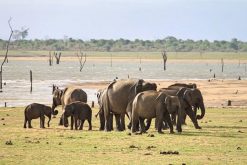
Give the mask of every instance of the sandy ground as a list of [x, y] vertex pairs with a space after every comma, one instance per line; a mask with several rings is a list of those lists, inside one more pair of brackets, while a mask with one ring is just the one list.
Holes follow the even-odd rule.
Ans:
[[[231, 99], [232, 106], [243, 107], [247, 107], [247, 80], [194, 80], [173, 81], [163, 80], [165, 81], [160, 80], [159, 81], [155, 81], [155, 82], [158, 86], [158, 90], [160, 88], [166, 87], [174, 83], [196, 83], [198, 88], [200, 89], [202, 93], [204, 98], [204, 102], [206, 107], [226, 107], [229, 99], [230, 101]], [[105, 81], [103, 82], [86, 83], [78, 84], [71, 84], [69, 85], [77, 86], [82, 88], [101, 89], [106, 87], [110, 82]]]

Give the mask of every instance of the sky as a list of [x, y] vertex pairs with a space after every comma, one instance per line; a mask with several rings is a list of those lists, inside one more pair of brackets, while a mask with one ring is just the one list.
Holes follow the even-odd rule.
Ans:
[[235, 37], [243, 41], [247, 41], [247, 0], [0, 0], [0, 39], [8, 39], [10, 31], [7, 23], [9, 18], [12, 17], [12, 23], [13, 29], [21, 29], [21, 27], [29, 28], [29, 34], [27, 39], [50, 39], [48, 38], [62, 39], [66, 36], [78, 39], [88, 40], [91, 39], [117, 39], [121, 38], [133, 40], [138, 39], [151, 40], [162, 39], [168, 36], [173, 36], [177, 38], [184, 39], [202, 40], [206, 39], [211, 41], [216, 40], [230, 40]]

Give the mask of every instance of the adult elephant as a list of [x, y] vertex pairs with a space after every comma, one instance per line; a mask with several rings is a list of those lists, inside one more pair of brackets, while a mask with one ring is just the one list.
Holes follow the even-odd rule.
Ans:
[[[99, 91], [98, 89], [97, 96], [99, 106], [99, 110], [97, 114], [96, 113], [95, 117], [99, 116], [100, 124], [99, 130], [102, 131], [106, 128], [104, 128], [105, 126], [105, 120], [104, 115], [103, 100], [105, 99], [106, 89], [100, 89]], [[110, 130], [113, 130], [113, 115], [111, 112], [110, 117]]]
[[[196, 114], [196, 119], [200, 120], [201, 119], [205, 116], [205, 108], [203, 98], [201, 91], [197, 88], [196, 89], [196, 84], [189, 85], [185, 86], [187, 84], [183, 85], [185, 84], [180, 85], [182, 84], [174, 84], [174, 85], [167, 87], [170, 89], [175, 89], [179, 90], [185, 88], [190, 91], [191, 91], [192, 103], [192, 107], [194, 111], [195, 116]], [[197, 115], [197, 109], [201, 109], [201, 115]], [[183, 87], [184, 86], [186, 87]]]
[[[105, 131], [110, 131], [110, 114], [111, 112], [115, 115], [116, 119], [116, 130], [121, 131], [125, 130], [125, 114], [129, 114], [128, 115], [131, 120], [132, 104], [132, 103], [134, 99], [137, 94], [143, 91], [152, 90], [156, 90], [158, 86], [154, 83], [145, 82], [144, 80], [140, 79], [122, 79], [124, 80], [120, 80], [114, 81], [108, 85], [107, 90], [106, 88], [105, 98], [103, 101], [103, 105], [105, 121]], [[121, 115], [121, 119], [120, 121], [120, 117]]]
[[180, 102], [177, 96], [171, 96], [167, 95], [162, 92], [152, 91], [146, 91], [138, 94], [135, 98], [133, 102], [132, 113], [132, 133], [136, 132], [136, 124], [137, 126], [139, 122], [140, 123], [141, 129], [141, 133], [146, 131], [146, 129], [144, 126], [144, 119], [148, 119], [151, 123], [151, 118], [156, 118], [156, 129], [157, 127], [159, 133], [162, 133], [162, 124], [165, 119], [167, 121], [170, 128], [170, 133], [173, 133], [173, 127], [170, 118], [169, 113], [173, 113], [178, 112], [178, 117], [177, 128], [178, 132], [182, 132], [181, 123], [181, 109]]
[[[87, 103], [87, 96], [86, 92], [81, 89], [73, 87], [68, 87], [62, 90], [57, 87], [53, 86], [53, 97], [52, 110], [54, 113], [54, 109], [59, 105], [62, 105], [62, 110], [64, 110], [64, 107], [69, 104], [76, 101], [80, 101], [86, 103]], [[60, 121], [59, 125], [63, 125], [63, 114], [61, 118], [60, 117]]]
[[190, 88], [194, 89], [192, 88], [197, 88], [197, 85], [194, 83], [184, 84], [186, 83], [177, 83], [173, 84], [169, 86], [167, 87], [169, 88], [171, 88], [176, 87], [174, 88], [178, 87], [183, 87]]

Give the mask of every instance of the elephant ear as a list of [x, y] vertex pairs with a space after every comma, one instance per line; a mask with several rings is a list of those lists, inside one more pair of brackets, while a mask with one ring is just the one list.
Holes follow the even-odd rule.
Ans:
[[183, 97], [183, 98], [191, 107], [192, 105], [191, 106], [192, 103], [192, 91], [188, 89], [184, 92]]
[[172, 104], [172, 98], [169, 96], [168, 95], [165, 99], [165, 103], [167, 107], [170, 107]]
[[136, 95], [141, 92], [142, 92], [142, 89], [144, 80], [140, 79], [139, 79], [135, 86], [135, 93]]

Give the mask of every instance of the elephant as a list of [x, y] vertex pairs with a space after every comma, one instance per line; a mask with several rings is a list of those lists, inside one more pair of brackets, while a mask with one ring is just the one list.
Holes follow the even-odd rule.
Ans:
[[116, 129], [117, 131], [121, 131], [125, 130], [125, 114], [127, 114], [131, 122], [132, 103], [134, 99], [135, 96], [140, 92], [148, 90], [156, 90], [158, 86], [154, 83], [145, 82], [144, 80], [140, 79], [123, 79], [121, 80], [117, 80], [110, 83], [106, 89], [105, 99], [103, 99], [103, 105], [105, 121], [105, 131], [110, 131], [110, 112], [111, 112], [115, 115], [116, 121]]
[[196, 88], [197, 88], [197, 85], [194, 83], [185, 84], [183, 83], [176, 83], [174, 84], [173, 84], [167, 87], [170, 88], [176, 87], [174, 88], [180, 87], [193, 88], [191, 89]]
[[[71, 130], [73, 130], [73, 125], [75, 125], [75, 130], [77, 130], [78, 128], [78, 120], [82, 121], [81, 122], [79, 129], [79, 130], [81, 130], [83, 129], [83, 125], [85, 121], [86, 120], [87, 120], [89, 125], [89, 129], [87, 130], [92, 130], [92, 126], [91, 122], [92, 118], [92, 111], [89, 105], [86, 103], [80, 101], [76, 101], [66, 105], [64, 109], [63, 117], [67, 119], [70, 115], [71, 117]], [[64, 122], [64, 126], [67, 127], [68, 127], [68, 124]], [[65, 121], [67, 121], [66, 119]]]
[[[197, 87], [196, 89], [196, 84], [195, 84], [191, 86], [190, 85], [190, 84], [185, 84], [185, 86], [187, 85], [187, 87], [184, 88], [188, 88], [187, 89], [192, 91], [192, 97], [193, 107], [192, 107], [196, 116], [196, 119], [200, 120], [201, 119], [205, 116], [205, 108], [204, 104], [203, 97], [200, 90]], [[179, 89], [183, 88], [181, 84], [179, 85], [180, 84], [175, 84], [167, 88], [174, 89]], [[201, 115], [197, 115], [197, 109], [201, 109]]]
[[[100, 121], [100, 125], [99, 130], [102, 131], [106, 128], [104, 128], [105, 126], [104, 112], [103, 105], [103, 101], [105, 96], [106, 90], [107, 89], [100, 89], [99, 91], [98, 89], [97, 96], [99, 107], [99, 111], [95, 116], [95, 117], [99, 116]], [[110, 130], [113, 130], [113, 115], [114, 114], [110, 113]]]
[[[25, 108], [24, 113], [24, 128], [26, 128], [26, 124], [28, 121], [28, 128], [32, 128], [31, 124], [31, 120], [33, 119], [40, 118], [40, 128], [45, 128], [44, 124], [45, 122], [45, 117], [46, 115], [49, 119], [47, 125], [48, 123], [48, 127], [50, 126], [49, 122], [50, 123], [52, 111], [51, 107], [42, 104], [36, 103], [32, 103]], [[53, 114], [53, 115], [57, 115], [58, 113], [58, 112], [56, 109]]]
[[[64, 110], [64, 108], [66, 105], [71, 103], [75, 101], [81, 101], [87, 103], [87, 96], [86, 92], [81, 89], [76, 88], [72, 87], [68, 87], [62, 90], [55, 86], [53, 86], [53, 95], [52, 112], [58, 105], [62, 105], [62, 110]], [[59, 125], [63, 125], [63, 119], [61, 116], [60, 120]]]
[[177, 127], [178, 132], [182, 132], [181, 124], [180, 119], [181, 121], [181, 108], [180, 103], [178, 97], [174, 96], [170, 96], [163, 93], [164, 92], [150, 91], [145, 91], [140, 93], [135, 97], [135, 98], [133, 102], [132, 109], [132, 123], [131, 132], [134, 133], [136, 132], [136, 125], [138, 125], [138, 121], [139, 121], [141, 128], [141, 133], [145, 132], [146, 130], [144, 123], [144, 119], [147, 119], [151, 121], [152, 118], [156, 118], [156, 126], [159, 133], [162, 133], [162, 124], [164, 120], [165, 119], [168, 123], [170, 129], [170, 133], [174, 133], [173, 131], [173, 127], [169, 114], [170, 113], [174, 111], [178, 111], [179, 115], [179, 119]]

